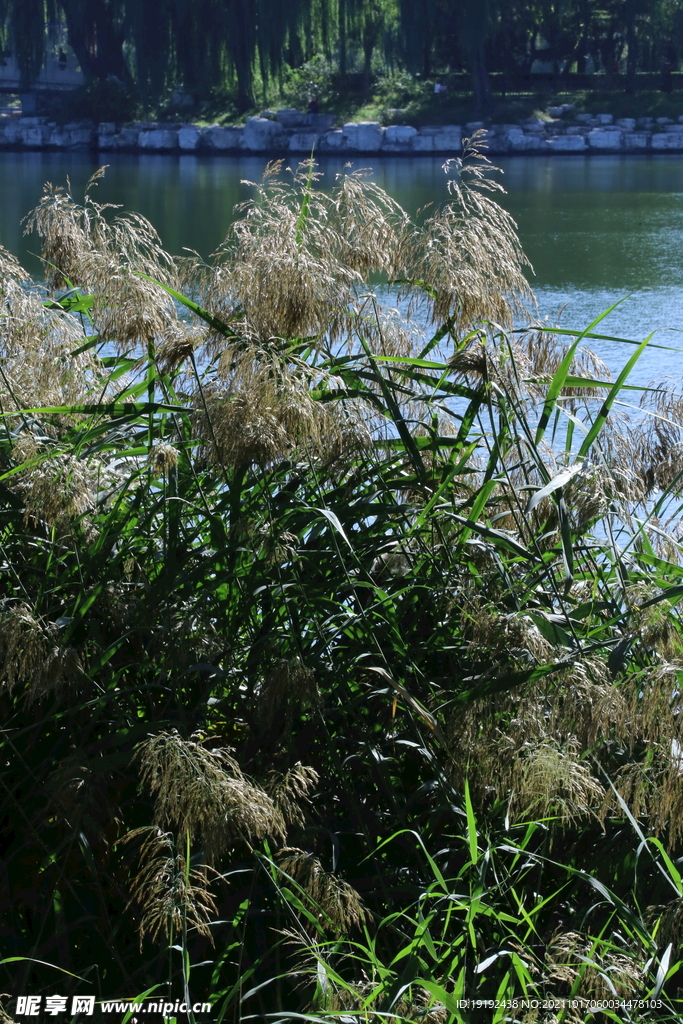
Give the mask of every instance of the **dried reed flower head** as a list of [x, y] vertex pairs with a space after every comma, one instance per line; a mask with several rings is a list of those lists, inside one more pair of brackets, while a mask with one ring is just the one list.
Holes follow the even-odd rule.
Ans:
[[178, 463], [179, 452], [174, 446], [165, 441], [161, 441], [156, 443], [149, 449], [148, 460], [153, 469], [156, 473], [165, 474], [170, 470], [175, 468]]
[[[489, 338], [481, 331], [473, 331], [448, 361], [456, 377], [465, 379], [472, 386], [479, 387], [486, 381], [492, 381], [517, 398], [524, 398], [531, 404], [544, 398], [549, 384], [567, 353], [570, 344], [563, 338], [545, 331], [530, 330], [522, 334], [499, 334]], [[611, 377], [608, 367], [589, 349], [581, 346], [575, 353], [569, 371], [572, 376], [609, 382]], [[580, 401], [602, 400], [601, 389], [587, 386], [572, 385], [562, 388], [559, 400], [568, 411], [577, 413]]]
[[102, 792], [105, 785], [111, 793], [112, 774], [110, 765], [105, 776], [101, 758], [88, 756], [84, 752], [75, 750], [59, 762], [47, 777], [45, 788], [49, 798], [49, 813], [51, 817], [56, 815], [67, 823], [72, 833], [76, 834], [80, 830], [97, 842], [107, 844], [106, 826], [122, 813], [117, 804], [102, 799]]
[[172, 833], [166, 833], [154, 825], [129, 832], [120, 842], [125, 843], [142, 838], [139, 853], [139, 869], [133, 883], [127, 909], [136, 903], [142, 911], [139, 925], [140, 949], [147, 934], [153, 941], [161, 934], [168, 939], [181, 934], [188, 925], [214, 943], [210, 928], [211, 916], [217, 912], [217, 906], [208, 885], [206, 868], [188, 868], [185, 852], [180, 849]]
[[315, 188], [319, 173], [307, 162], [288, 181], [280, 176], [281, 163], [270, 164], [262, 183], [255, 186], [257, 197], [239, 208], [243, 216], [233, 227], [231, 236], [222, 247], [206, 299], [209, 309], [228, 310], [228, 317], [242, 316], [241, 334], [263, 340], [272, 337], [320, 337], [326, 333], [336, 335], [347, 319], [347, 308], [355, 290], [371, 272], [384, 272], [392, 276], [399, 269], [408, 219], [402, 209], [361, 172], [340, 175], [331, 194]]
[[[130, 459], [108, 459], [107, 453], [89, 454], [75, 454], [69, 437], [52, 437], [42, 432], [55, 425], [52, 416], [48, 425], [34, 422], [33, 428], [15, 432], [12, 439], [13, 474], [9, 479], [9, 485], [24, 501], [24, 519], [26, 523], [46, 524], [61, 536], [72, 535], [77, 525], [89, 539], [97, 535], [96, 522], [92, 514], [99, 508], [105, 507], [122, 484], [126, 484], [131, 464]], [[66, 435], [70, 420], [73, 428], [74, 415], [55, 427], [54, 433]]]
[[375, 293], [369, 293], [360, 297], [352, 311], [355, 321], [355, 331], [357, 335], [362, 336], [373, 352], [386, 356], [401, 357], [409, 357], [414, 355], [424, 346], [425, 330], [414, 315], [411, 309], [403, 310], [381, 301]]
[[188, 835], [198, 838], [210, 864], [237, 841], [247, 842], [267, 837], [284, 837], [284, 822], [272, 799], [267, 793], [245, 777], [236, 761], [226, 749], [208, 749], [195, 739], [183, 740], [176, 731], [158, 733], [137, 746], [134, 757], [140, 766], [141, 786], [155, 798], [154, 821], [161, 829], [171, 828], [180, 836]]
[[[136, 269], [117, 263], [114, 256], [97, 256], [93, 254], [84, 272], [88, 272], [97, 296], [93, 310], [93, 318], [99, 334], [115, 343], [120, 352], [139, 345], [147, 345], [158, 339], [162, 351], [166, 351], [165, 345], [170, 337], [176, 346], [178, 335], [183, 333], [183, 326], [178, 321], [176, 309], [168, 294], [153, 282], [140, 278]], [[106, 291], [101, 290], [106, 282], [108, 282]]]
[[0, 279], [0, 297], [4, 304], [12, 297], [23, 290], [30, 281], [30, 276], [22, 266], [17, 258], [4, 247], [0, 245], [0, 265], [2, 269], [2, 275]]
[[[651, 745], [645, 758], [623, 766], [617, 773], [614, 782], [618, 792], [635, 817], [647, 817], [649, 829], [652, 833], [665, 837], [668, 844], [673, 847], [683, 835], [683, 775], [681, 771], [683, 746], [679, 741], [669, 738], [663, 742]], [[601, 813], [603, 819], [613, 812], [618, 816], [622, 813], [619, 803], [612, 793], [607, 792]]]
[[[187, 325], [183, 324], [181, 329], [177, 331], [167, 330], [161, 342], [157, 348], [156, 355], [157, 364], [162, 372], [167, 373], [177, 369], [188, 360], [193, 358], [196, 351], [207, 342], [206, 331], [188, 330]], [[192, 282], [192, 286], [196, 288], [196, 282]]]
[[295, 562], [299, 556], [299, 538], [289, 531], [282, 529], [281, 525], [270, 520], [264, 519], [249, 524], [244, 528], [249, 538], [249, 541], [269, 565], [276, 565], [285, 562]]
[[[0, 320], [0, 356], [2, 360], [2, 373], [0, 377], [0, 401], [4, 413], [31, 408], [77, 404], [87, 401], [91, 389], [102, 385], [104, 376], [98, 366], [97, 359], [90, 351], [72, 354], [84, 341], [83, 327], [77, 319], [64, 311], [46, 306], [43, 292], [32, 284], [13, 258], [0, 247], [0, 301], [2, 305]], [[74, 417], [60, 415], [41, 425], [42, 432], [49, 436], [56, 436], [64, 425], [72, 425]]]
[[314, 455], [328, 454], [341, 447], [341, 438], [346, 436], [340, 427], [340, 419], [314, 396], [315, 370], [301, 361], [284, 359], [276, 352], [260, 349], [249, 348], [233, 355], [223, 352], [219, 377], [196, 396], [198, 430], [207, 443], [212, 459], [227, 467], [255, 465], [265, 466], [291, 456], [294, 451], [305, 451]]
[[317, 706], [320, 700], [320, 696], [313, 671], [302, 664], [299, 658], [289, 660], [279, 659], [272, 665], [260, 687], [259, 698], [256, 708], [257, 721], [263, 733], [270, 733], [275, 727], [288, 733], [291, 729], [295, 715], [300, 713], [301, 709], [309, 705]]
[[[65, 326], [61, 318], [54, 318], [59, 322], [51, 324], [42, 321], [34, 324], [36, 337], [19, 337], [16, 332], [6, 338], [5, 355], [0, 383], [0, 399], [5, 412], [52, 406], [56, 407], [91, 402], [94, 389], [98, 389], [98, 397], [105, 387], [103, 375], [84, 354], [72, 357], [68, 350], [83, 338], [66, 332], [59, 336]], [[46, 437], [58, 437], [75, 423], [76, 416], [65, 412], [52, 415], [48, 422], [44, 417], [40, 429]]]
[[468, 327], [479, 320], [489, 320], [504, 326], [511, 326], [514, 312], [526, 312], [525, 304], [534, 300], [523, 272], [525, 266], [529, 266], [518, 239], [514, 220], [489, 195], [495, 191], [502, 191], [502, 187], [490, 178], [490, 166], [481, 150], [481, 139], [476, 134], [465, 147], [463, 161], [449, 161], [443, 166], [446, 172], [455, 167], [460, 174], [447, 182], [451, 201], [437, 209], [426, 221], [421, 232], [414, 236], [408, 277], [423, 280], [432, 293], [431, 319], [440, 323], [452, 319], [458, 328]]
[[633, 633], [638, 633], [646, 646], [655, 650], [667, 662], [683, 657], [683, 639], [679, 622], [667, 602], [661, 602], [645, 607], [656, 594], [655, 589], [645, 581], [626, 587], [625, 598], [630, 610], [630, 619], [629, 626]]
[[683, 561], [683, 525], [676, 509], [671, 517], [663, 520], [653, 514], [646, 527], [649, 540], [656, 554], [665, 560], [680, 565]]
[[680, 381], [672, 378], [665, 378], [657, 381], [651, 381], [641, 397], [640, 404], [645, 414], [642, 420], [636, 423], [632, 432], [632, 459], [638, 467], [647, 495], [655, 491], [670, 488], [673, 494], [680, 495], [683, 491], [683, 396], [680, 390]]
[[[531, 814], [552, 817], [552, 827], [562, 828], [584, 814], [592, 814], [604, 819], [605, 792], [579, 754], [599, 741], [612, 743], [630, 736], [637, 728], [625, 695], [613, 682], [606, 668], [596, 659], [585, 659], [562, 669], [539, 684], [520, 687], [503, 695], [475, 702], [448, 721], [448, 733], [452, 743], [451, 771], [455, 784], [461, 786], [468, 777], [471, 790], [483, 803], [492, 798], [507, 802], [510, 818], [517, 820]], [[554, 660], [554, 654], [546, 654], [545, 663]]]
[[569, 740], [563, 745], [553, 738], [547, 737], [536, 743], [530, 743], [519, 752], [513, 773], [513, 789], [510, 802], [519, 816], [556, 817], [564, 824], [570, 824], [586, 814], [591, 812], [597, 815], [605, 795], [603, 787], [592, 775], [588, 764], [580, 759], [579, 746], [577, 740]]
[[463, 609], [467, 617], [464, 623], [463, 635], [472, 647], [472, 653], [479, 650], [490, 660], [502, 659], [504, 664], [508, 663], [509, 657], [529, 656], [536, 661], [543, 663], [551, 659], [554, 653], [552, 645], [544, 638], [539, 629], [530, 616], [518, 613], [500, 614], [494, 609], [489, 607], [477, 597], [469, 600]]
[[79, 261], [89, 242], [89, 214], [96, 212], [97, 208], [79, 207], [74, 201], [69, 191], [46, 181], [39, 205], [24, 218], [25, 233], [36, 231], [42, 238], [42, 256], [45, 262], [47, 286], [52, 290], [60, 289], [69, 281], [76, 285], [83, 283], [79, 279]]
[[312, 768], [298, 763], [284, 773], [271, 771], [265, 784], [265, 788], [287, 825], [304, 825], [307, 806], [311, 803], [309, 795], [317, 784], [319, 779], [318, 773]]
[[562, 743], [575, 739], [583, 750], [591, 747], [598, 741], [617, 737], [621, 740], [633, 735], [633, 716], [623, 689], [615, 686], [607, 665], [597, 658], [585, 657], [571, 663], [548, 682], [542, 698], [546, 711], [545, 718], [548, 732]]
[[234, 394], [228, 386], [217, 383], [204, 389], [198, 419], [198, 430], [204, 438], [210, 438], [209, 448], [212, 460], [225, 467], [240, 467], [252, 465], [266, 466], [287, 456], [292, 449], [292, 442], [284, 425], [270, 404], [252, 404], [252, 398], [245, 394]]
[[[525, 383], [533, 396], [543, 398], [548, 385], [558, 370], [570, 347], [571, 340], [544, 330], [531, 329], [520, 336], [514, 335], [511, 341], [512, 356], [518, 366], [520, 377], [525, 378]], [[612, 380], [609, 368], [593, 351], [581, 345], [575, 352], [569, 368], [569, 375], [608, 383]], [[581, 398], [603, 400], [606, 389], [577, 385], [567, 385], [561, 391], [563, 406], [573, 410], [578, 409], [578, 403], [569, 400]]]
[[15, 444], [15, 454], [21, 459], [23, 455], [29, 454], [29, 465], [14, 476], [13, 483], [25, 502], [25, 521], [43, 521], [62, 530], [68, 529], [71, 521], [95, 509], [99, 473], [105, 469], [98, 460], [85, 460], [74, 457], [67, 453], [48, 449], [34, 454], [34, 438], [28, 437]]
[[[375, 982], [368, 979], [352, 984], [345, 982], [344, 987], [340, 986], [333, 976], [325, 978], [326, 991], [308, 1008], [309, 1012], [324, 1010], [328, 1019], [337, 1021], [358, 1019], [354, 1011], [358, 1011], [364, 1024], [384, 1024], [387, 1020], [400, 1024], [415, 1022], [422, 1024], [446, 1024], [449, 1018], [447, 1009], [418, 984], [414, 983], [392, 1003], [389, 1015], [384, 1011], [370, 1008], [375, 1002], [380, 1005], [373, 997], [380, 987]], [[313, 975], [319, 986], [321, 975], [321, 961], [319, 953], [314, 960]], [[382, 986], [381, 990], [384, 994], [387, 990]]]
[[[277, 861], [280, 871], [298, 885], [306, 894], [311, 912], [315, 915], [322, 929], [336, 935], [347, 934], [350, 930], [361, 926], [366, 919], [367, 913], [357, 892], [346, 882], [325, 871], [317, 858], [297, 848], [285, 847], [278, 852]], [[313, 926], [307, 920], [304, 926], [308, 929]]]
[[563, 489], [565, 504], [578, 529], [583, 530], [607, 513], [610, 507], [609, 486], [605, 486], [604, 482], [605, 478], [595, 465], [585, 461], [578, 473], [570, 479]]
[[574, 992], [579, 1000], [606, 1000], [615, 998], [626, 999], [636, 997], [642, 991], [645, 957], [632, 950], [621, 951], [605, 944], [596, 948], [592, 939], [575, 932], [556, 932], [546, 947], [544, 971], [548, 983], [559, 982]]
[[[625, 676], [617, 687], [624, 708], [615, 721], [613, 736], [633, 760], [621, 766], [614, 775], [615, 787], [636, 818], [647, 817], [650, 831], [665, 838], [673, 846], [683, 834], [683, 774], [682, 770], [683, 730], [680, 713], [679, 681], [680, 667], [661, 660], [640, 672], [632, 672]], [[601, 812], [602, 820], [613, 814], [620, 816], [624, 811], [613, 791], [607, 790]]]
[[337, 176], [336, 186], [331, 195], [333, 218], [336, 230], [337, 258], [341, 264], [353, 270], [365, 280], [370, 274], [383, 272], [391, 278], [397, 276], [405, 265], [413, 230], [407, 214], [382, 188], [370, 180], [370, 171], [362, 169], [350, 170]]
[[135, 214], [116, 216], [110, 222], [105, 214], [112, 204], [101, 205], [94, 202], [89, 193], [91, 187], [103, 173], [104, 167], [88, 182], [83, 206], [76, 204], [68, 191], [47, 184], [39, 205], [26, 217], [26, 233], [35, 230], [42, 238], [42, 254], [48, 268], [48, 286], [54, 290], [68, 282], [94, 295], [92, 317], [97, 332], [121, 349], [156, 341], [177, 344], [183, 334], [197, 334], [180, 320], [173, 299], [155, 280], [174, 287], [179, 284], [173, 258], [165, 251], [153, 226], [142, 216]]
[[[316, 187], [319, 173], [307, 162], [287, 181], [280, 176], [280, 163], [270, 166], [254, 200], [239, 208], [242, 216], [217, 254], [213, 270], [190, 264], [186, 273], [199, 273], [205, 285], [201, 304], [225, 321], [241, 336], [262, 341], [272, 338], [336, 339], [345, 333], [350, 344], [359, 329], [390, 354], [410, 354], [419, 342], [421, 333], [412, 321], [392, 310], [369, 316], [355, 304], [359, 289], [367, 286], [369, 275], [380, 273], [390, 278], [424, 282], [420, 286], [405, 285], [412, 301], [426, 303], [427, 318], [438, 322], [452, 318], [457, 328], [485, 318], [509, 324], [513, 312], [532, 299], [523, 271], [526, 262], [517, 239], [514, 222], [487, 194], [498, 188], [481, 170], [481, 164], [463, 169], [459, 182], [449, 182], [450, 200], [419, 227], [412, 223], [405, 212], [362, 171], [341, 174], [329, 194]], [[226, 342], [214, 334], [211, 340], [221, 348]]]
[[648, 907], [644, 916], [651, 932], [657, 928], [657, 940], [660, 948], [665, 947], [670, 943], [676, 948], [680, 946], [683, 933], [683, 897], [678, 897], [666, 904]]
[[44, 623], [25, 603], [5, 604], [0, 613], [0, 680], [9, 691], [19, 684], [24, 685], [27, 698], [31, 703], [50, 693], [70, 687], [77, 681], [81, 672], [81, 664], [78, 652], [74, 648], [62, 646], [58, 638], [58, 627], [52, 623]]
[[488, 377], [488, 366], [486, 349], [483, 337], [477, 332], [471, 338], [465, 346], [459, 348], [449, 360], [449, 365], [456, 379], [463, 379], [474, 386], [481, 386]]

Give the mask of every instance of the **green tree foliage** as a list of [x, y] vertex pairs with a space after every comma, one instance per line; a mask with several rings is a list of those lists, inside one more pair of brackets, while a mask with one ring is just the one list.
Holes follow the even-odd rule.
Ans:
[[4, 45], [17, 53], [23, 83], [28, 84], [39, 73], [44, 61], [46, 41], [46, 18], [55, 15], [55, 6], [51, 3], [47, 8], [43, 0], [32, 0], [24, 5], [10, 0], [4, 0], [0, 6], [0, 24], [2, 28], [2, 40]]
[[[252, 85], [256, 69], [265, 79], [279, 72], [287, 55], [294, 64], [328, 41], [331, 12], [327, 0], [298, 0], [285, 4], [264, 0], [201, 0], [198, 4], [181, 0], [140, 0], [55, 0], [55, 4], [34, 0], [27, 4], [6, 0], [0, 11], [9, 45], [18, 53], [27, 83], [40, 68], [49, 28], [63, 18], [72, 47], [87, 78], [105, 78], [111, 74], [123, 80], [133, 78], [147, 96], [158, 98], [176, 83], [202, 96], [234, 76], [243, 106], [253, 102]], [[370, 26], [377, 17], [368, 9], [363, 22]]]
[[282, 29], [281, 18], [274, 16], [262, 21], [255, 16], [254, 5], [248, 0], [232, 0], [228, 2], [205, 0], [195, 3], [176, 0], [160, 5], [149, 0], [125, 4], [126, 34], [133, 48], [134, 57], [133, 74], [147, 98], [164, 95], [173, 84], [180, 82], [190, 93], [207, 96], [212, 88], [232, 73], [237, 81], [240, 104], [247, 106], [253, 102], [252, 87], [255, 61], [258, 43], [264, 71], [268, 71], [275, 48], [281, 53], [287, 32], [277, 36], [277, 47], [273, 47], [273, 35]]
[[178, 86], [200, 99], [227, 85], [235, 88], [240, 108], [254, 106], [256, 81], [266, 89], [287, 70], [301, 66], [319, 53], [335, 64], [342, 84], [348, 87], [350, 70], [361, 72], [364, 96], [368, 98], [375, 60], [381, 55], [386, 67], [398, 62], [427, 80], [440, 71], [465, 69], [470, 73], [476, 110], [483, 115], [491, 110], [489, 71], [501, 71], [507, 76], [528, 73], [537, 58], [550, 64], [557, 79], [564, 69], [586, 70], [588, 59], [612, 79], [617, 72], [625, 71], [627, 89], [634, 90], [637, 70], [675, 69], [683, 53], [683, 9], [679, 0], [487, 0], [414, 0], [294, 0], [285, 4], [274, 0], [158, 0], [1, 0], [0, 15], [5, 43], [17, 53], [26, 86], [40, 69], [50, 32], [62, 24], [88, 79], [115, 78], [138, 87], [147, 104], [157, 103]]

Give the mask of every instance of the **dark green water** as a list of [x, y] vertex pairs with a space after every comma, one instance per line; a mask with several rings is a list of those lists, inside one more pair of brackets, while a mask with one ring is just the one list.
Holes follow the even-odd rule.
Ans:
[[[542, 315], [554, 319], [562, 306], [562, 324], [584, 327], [603, 310], [625, 296], [630, 296], [602, 324], [599, 332], [639, 339], [658, 329], [657, 342], [683, 346], [676, 329], [683, 328], [683, 156], [658, 155], [654, 157], [551, 157], [501, 159], [507, 196], [502, 200], [518, 222], [521, 240], [536, 272], [533, 281]], [[112, 155], [106, 175], [93, 192], [98, 201], [116, 203], [151, 218], [169, 251], [180, 254], [185, 246], [207, 257], [226, 236], [236, 203], [249, 197], [250, 188], [240, 181], [260, 179], [266, 159], [246, 156], [216, 158]], [[99, 164], [89, 154], [5, 153], [0, 155], [0, 242], [20, 257], [31, 273], [39, 273], [37, 238], [23, 238], [19, 220], [38, 201], [44, 180], [63, 185], [69, 176], [74, 197], [81, 198], [86, 180]], [[373, 177], [410, 211], [447, 197], [442, 159], [418, 158], [375, 159]], [[640, 375], [680, 374], [682, 367], [679, 354], [653, 353], [645, 361]], [[323, 162], [324, 182], [331, 183], [344, 164], [340, 159]], [[610, 363], [624, 362], [625, 349], [606, 344], [602, 351]], [[372, 163], [370, 158], [357, 162], [358, 166]]]

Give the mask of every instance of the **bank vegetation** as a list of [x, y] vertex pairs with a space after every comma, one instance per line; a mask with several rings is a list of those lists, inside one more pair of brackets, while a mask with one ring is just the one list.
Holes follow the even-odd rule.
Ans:
[[213, 260], [170, 258], [147, 220], [98, 205], [94, 180], [83, 204], [51, 185], [26, 224], [42, 238], [47, 288], [33, 284], [13, 257], [3, 251], [0, 386], [0, 628], [2, 992], [211, 1001], [213, 1021], [666, 1021], [680, 1020], [678, 977], [682, 904], [683, 779], [680, 501], [683, 475], [683, 407], [679, 380], [634, 387], [628, 377], [647, 343], [624, 342], [624, 368], [615, 381], [589, 348], [605, 325], [579, 333], [535, 324], [523, 253], [482, 157], [470, 152], [463, 168], [449, 166], [447, 199], [412, 219], [364, 174], [348, 170], [325, 192], [313, 167], [271, 167]]

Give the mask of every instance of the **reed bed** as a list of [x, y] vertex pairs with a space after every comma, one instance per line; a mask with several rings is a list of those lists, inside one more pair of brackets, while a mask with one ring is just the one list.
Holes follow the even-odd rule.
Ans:
[[[212, 263], [169, 257], [150, 223], [49, 186], [26, 225], [42, 237], [49, 293], [29, 281], [10, 254], [2, 252], [0, 344], [0, 666], [3, 991], [7, 1016], [24, 992], [212, 1002], [211, 1021], [480, 1022], [679, 1021], [683, 810], [681, 505], [683, 485], [683, 396], [674, 381], [633, 390], [628, 377], [647, 343], [625, 346], [625, 367], [614, 382], [589, 348], [599, 320], [582, 333], [537, 326], [514, 224], [495, 202], [489, 171], [475, 142], [443, 202], [417, 224], [361, 173], [344, 173], [331, 193], [322, 192], [310, 163], [292, 175], [272, 166]], [[629, 418], [619, 402], [629, 387], [643, 414]], [[532, 327], [513, 327], [523, 307]], [[381, 273], [392, 288], [372, 288]]]

